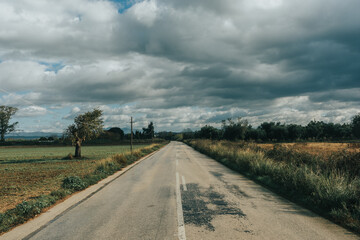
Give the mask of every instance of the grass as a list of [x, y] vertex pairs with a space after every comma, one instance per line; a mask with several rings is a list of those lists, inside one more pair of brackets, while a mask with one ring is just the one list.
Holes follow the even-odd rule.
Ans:
[[[74, 150], [73, 147], [39, 147], [27, 148], [9, 147], [1, 148], [0, 153], [0, 182], [2, 183], [0, 187], [0, 213], [12, 208], [24, 201], [44, 194], [48, 194], [59, 188], [64, 177], [73, 174], [82, 177], [94, 171], [101, 160], [113, 155], [125, 153], [129, 151], [129, 146], [92, 146], [90, 147], [84, 146], [82, 152], [86, 160], [62, 160], [69, 152]], [[149, 145], [135, 145], [134, 149], [144, 148]]]
[[[65, 147], [43, 147], [34, 146], [32, 147], [0, 147], [0, 164], [5, 163], [28, 162], [38, 162], [45, 161], [60, 160], [69, 154], [69, 153], [74, 154], [74, 147], [69, 146]], [[129, 151], [129, 146], [82, 146], [82, 155], [85, 157], [93, 160], [105, 158], [112, 155], [124, 153]], [[148, 145], [134, 145], [134, 149], [140, 149]]]
[[313, 154], [309, 151], [304, 150], [300, 145], [289, 147], [285, 145], [275, 145], [271, 148], [266, 149], [262, 146], [256, 144], [243, 142], [211, 141], [207, 140], [194, 140], [187, 142], [193, 147], [203, 153], [208, 155], [227, 166], [246, 175], [262, 184], [267, 186], [284, 196], [307, 207], [320, 214], [360, 234], [360, 154], [356, 151], [340, 151], [325, 155]]
[[[93, 159], [77, 160], [48, 160], [41, 162], [25, 162], [19, 159], [20, 163], [6, 163], [0, 164], [0, 180], [2, 183], [0, 190], [1, 199], [0, 200], [0, 233], [4, 232], [38, 214], [45, 208], [50, 206], [59, 200], [72, 193], [83, 189], [90, 185], [94, 184], [140, 158], [160, 148], [163, 144], [154, 144], [146, 146], [137, 146], [137, 149], [131, 154], [118, 146], [111, 146], [112, 152], [108, 153], [94, 154]], [[34, 154], [34, 150], [29, 151], [32, 156], [38, 156], [48, 151], [40, 148], [39, 155]], [[110, 147], [92, 147], [92, 151], [102, 148], [108, 149]], [[107, 155], [107, 158], [99, 158], [100, 154]], [[23, 155], [26, 151], [19, 151]]]
[[266, 150], [270, 150], [273, 149], [274, 145], [280, 145], [287, 148], [297, 151], [300, 151], [315, 155], [322, 157], [328, 157], [333, 154], [336, 153], [343, 151], [348, 152], [360, 152], [359, 144], [355, 143], [335, 143], [313, 142], [299, 142], [297, 143], [291, 143], [269, 144], [260, 144], [256, 145]]

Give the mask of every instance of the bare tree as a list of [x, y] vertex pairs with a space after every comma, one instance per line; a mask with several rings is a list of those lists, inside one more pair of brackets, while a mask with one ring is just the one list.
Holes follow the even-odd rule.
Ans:
[[65, 131], [65, 135], [71, 138], [72, 141], [75, 146], [75, 158], [81, 158], [81, 146], [83, 141], [93, 139], [99, 136], [103, 131], [103, 120], [101, 119], [102, 111], [98, 109], [93, 109], [95, 110], [91, 111], [78, 115], [74, 120], [74, 124], [68, 126], [68, 127]]
[[9, 123], [9, 122], [11, 118], [16, 112], [18, 109], [14, 107], [5, 106], [1, 105], [3, 106], [0, 106], [0, 133], [1, 137], [0, 141], [3, 142], [5, 141], [5, 135], [14, 131], [18, 122], [17, 122], [10, 124]]

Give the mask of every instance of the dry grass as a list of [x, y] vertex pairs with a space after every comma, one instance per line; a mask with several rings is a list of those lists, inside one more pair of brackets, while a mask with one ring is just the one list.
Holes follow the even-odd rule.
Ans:
[[75, 174], [79, 176], [83, 176], [92, 172], [97, 168], [97, 161], [88, 160], [86, 161], [67, 161], [51, 163], [52, 162], [42, 163], [33, 163], [11, 164], [4, 164], [0, 165], [0, 181], [2, 185], [0, 189], [0, 212], [4, 212], [9, 209], [13, 208], [18, 204], [24, 201], [44, 194], [48, 194], [55, 190], [58, 190], [64, 177], [68, 175]]
[[[68, 152], [73, 151], [73, 147], [46, 147], [24, 148], [5, 147], [1, 148], [0, 157], [0, 213], [13, 208], [20, 203], [42, 195], [50, 194], [53, 191], [60, 189], [62, 181], [66, 176], [74, 175], [82, 177], [93, 172], [100, 164], [105, 164], [111, 160], [110, 156], [117, 154], [122, 154], [129, 151], [129, 146], [96, 146], [92, 147], [84, 147], [84, 156], [90, 158], [83, 160], [61, 160]], [[138, 145], [134, 148], [142, 148], [146, 145]]]
[[[312, 142], [305, 142], [303, 143], [280, 143], [280, 146], [281, 145], [292, 150], [309, 153], [313, 155], [327, 157], [331, 155], [332, 154], [343, 151], [348, 152], [354, 153], [355, 152], [359, 153], [360, 152], [360, 148], [358, 144], [346, 143], [334, 143]], [[258, 146], [266, 150], [269, 150], [273, 148], [274, 144], [258, 144]]]

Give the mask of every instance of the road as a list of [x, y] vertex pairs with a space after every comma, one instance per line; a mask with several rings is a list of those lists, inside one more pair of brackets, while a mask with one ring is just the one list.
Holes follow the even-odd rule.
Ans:
[[162, 239], [296, 239], [359, 239], [359, 237], [332, 223], [282, 198], [213, 160], [199, 153], [182, 143], [176, 142], [171, 143], [118, 178], [84, 201], [49, 221], [46, 226], [35, 230], [24, 239]]

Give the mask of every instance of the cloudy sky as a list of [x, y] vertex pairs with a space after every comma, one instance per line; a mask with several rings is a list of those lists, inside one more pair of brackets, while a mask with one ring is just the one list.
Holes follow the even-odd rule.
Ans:
[[41, 131], [62, 132], [76, 115], [97, 107], [104, 111], [105, 126], [127, 127], [130, 116], [134, 116], [137, 128], [145, 127], [152, 120], [155, 124], [156, 131], [165, 130], [180, 131], [185, 128], [196, 129], [206, 124], [219, 126], [222, 119], [244, 117], [254, 126], [265, 121], [279, 121], [289, 123], [305, 124], [314, 119], [329, 122], [348, 122], [360, 109], [360, 0], [354, 0], [187, 0], [123, 0], [117, 1], [95, 0], [0, 0], [0, 104], [20, 108], [13, 120], [20, 121], [19, 128], [24, 131]]

